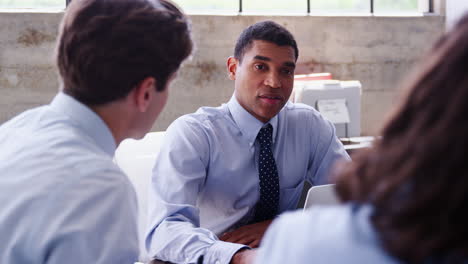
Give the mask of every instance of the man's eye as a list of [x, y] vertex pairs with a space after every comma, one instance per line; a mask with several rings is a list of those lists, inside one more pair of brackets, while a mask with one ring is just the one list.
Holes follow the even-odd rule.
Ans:
[[293, 75], [294, 72], [292, 70], [288, 69], [284, 69], [283, 72], [284, 74], [289, 75]]
[[255, 69], [260, 70], [266, 69], [265, 68], [265, 66], [260, 64], [259, 65], [255, 65]]

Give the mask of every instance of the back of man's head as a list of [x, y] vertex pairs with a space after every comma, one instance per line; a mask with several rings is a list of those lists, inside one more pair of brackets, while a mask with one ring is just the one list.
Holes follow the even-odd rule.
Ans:
[[290, 46], [294, 49], [295, 53], [296, 61], [299, 55], [299, 53], [296, 42], [293, 36], [287, 29], [280, 25], [272, 21], [263, 21], [254, 24], [245, 29], [241, 34], [238, 39], [235, 48], [234, 53], [234, 57], [241, 62], [244, 54], [251, 46], [254, 40], [261, 40], [273, 43], [279, 46]]
[[141, 81], [147, 77], [154, 77], [156, 81], [156, 89], [161, 92], [166, 86], [168, 79], [179, 67], [183, 60], [189, 56], [192, 50], [192, 42], [190, 34], [190, 27], [184, 14], [175, 6], [166, 0], [74, 0], [68, 7], [62, 22], [58, 39], [57, 54], [57, 64], [63, 83], [63, 91], [86, 105], [100, 105], [124, 98]]

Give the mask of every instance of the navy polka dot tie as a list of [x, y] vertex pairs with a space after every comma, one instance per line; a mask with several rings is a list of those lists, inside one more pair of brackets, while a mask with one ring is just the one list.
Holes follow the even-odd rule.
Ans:
[[259, 161], [258, 167], [259, 173], [260, 198], [255, 208], [254, 222], [259, 222], [273, 218], [277, 215], [279, 200], [279, 179], [276, 165], [271, 148], [272, 142], [272, 133], [273, 129], [270, 123], [261, 129], [257, 136], [257, 140], [260, 144]]

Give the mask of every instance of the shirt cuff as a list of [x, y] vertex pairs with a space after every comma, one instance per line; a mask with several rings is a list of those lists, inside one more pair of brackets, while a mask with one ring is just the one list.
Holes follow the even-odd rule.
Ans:
[[206, 254], [205, 257], [204, 263], [223, 264], [229, 264], [233, 255], [238, 251], [243, 248], [249, 248], [248, 246], [241, 244], [227, 242], [221, 241], [216, 241], [215, 243], [211, 245]]

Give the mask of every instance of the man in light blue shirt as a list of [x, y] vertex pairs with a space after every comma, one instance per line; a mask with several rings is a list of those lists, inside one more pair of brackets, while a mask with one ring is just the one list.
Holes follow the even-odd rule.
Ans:
[[288, 102], [293, 86], [294, 70], [298, 55], [297, 45], [292, 35], [283, 27], [269, 20], [252, 25], [241, 34], [235, 48], [235, 56], [228, 59], [227, 64], [230, 79], [234, 80], [235, 92], [228, 103], [216, 108], [204, 107], [194, 113], [179, 118], [168, 128], [165, 139], [153, 171], [149, 226], [146, 244], [148, 252], [155, 258], [178, 263], [195, 263], [199, 256], [203, 255], [206, 263], [242, 263], [251, 256], [248, 247], [257, 247], [266, 229], [276, 215], [296, 208], [305, 180], [315, 185], [328, 183], [327, 175], [334, 162], [341, 158], [349, 158], [335, 134], [334, 126], [310, 106]]
[[138, 260], [139, 248], [136, 222], [137, 208], [135, 192], [126, 176], [113, 162], [114, 150], [124, 138], [141, 138], [148, 132], [166, 102], [168, 87], [183, 60], [191, 53], [192, 45], [188, 23], [184, 15], [169, 2], [152, 0], [89, 0], [85, 1], [73, 1], [64, 15], [59, 34], [56, 59], [62, 83], [61, 90], [49, 105], [27, 111], [0, 126], [0, 263], [17, 264], [49, 263], [104, 264], [112, 263], [131, 264]]

